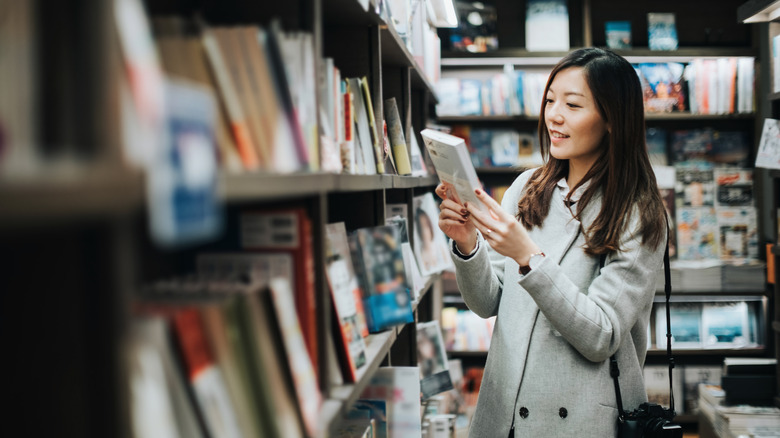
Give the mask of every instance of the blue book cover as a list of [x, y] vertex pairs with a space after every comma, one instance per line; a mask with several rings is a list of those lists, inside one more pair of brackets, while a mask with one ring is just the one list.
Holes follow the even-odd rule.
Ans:
[[605, 25], [606, 43], [608, 48], [613, 49], [628, 49], [632, 47], [631, 25], [630, 21], [606, 21]]
[[414, 322], [414, 317], [411, 302], [411, 293], [404, 265], [401, 230], [397, 224], [358, 229], [349, 235], [349, 243], [355, 270], [364, 292], [363, 300], [369, 332], [375, 333], [399, 324]]
[[482, 97], [481, 97], [483, 82], [477, 79], [462, 79], [460, 91], [461, 98], [460, 105], [460, 115], [483, 115], [482, 106]]
[[648, 41], [650, 50], [677, 50], [678, 46], [678, 40], [675, 17], [674, 13], [654, 13], [652, 12], [648, 14]]

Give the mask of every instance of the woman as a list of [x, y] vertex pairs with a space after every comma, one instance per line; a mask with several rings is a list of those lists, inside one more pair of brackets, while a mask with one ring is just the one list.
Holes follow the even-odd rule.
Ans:
[[[539, 137], [546, 163], [543, 167], [522, 173], [505, 194], [501, 206], [479, 189], [476, 196], [490, 209], [487, 213], [448, 198], [441, 184], [436, 191], [442, 199], [439, 226], [451, 239], [458, 284], [468, 308], [484, 318], [497, 316], [476, 411], [472, 421], [469, 437], [615, 437], [617, 410], [614, 384], [609, 371], [609, 357], [615, 353], [620, 369], [620, 387], [624, 407], [628, 412], [647, 400], [642, 373], [647, 344], [647, 329], [655, 288], [656, 272], [661, 268], [667, 231], [664, 208], [646, 150], [642, 89], [634, 69], [625, 59], [607, 50], [588, 48], [572, 52], [555, 66], [546, 85], [539, 126]], [[599, 268], [600, 255], [605, 255], [605, 267]]]

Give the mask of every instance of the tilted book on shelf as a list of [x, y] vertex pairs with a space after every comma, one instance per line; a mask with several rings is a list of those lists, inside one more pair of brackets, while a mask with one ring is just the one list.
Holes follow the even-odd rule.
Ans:
[[318, 364], [319, 350], [317, 344], [317, 322], [315, 282], [312, 222], [304, 208], [289, 208], [289, 209], [255, 210], [244, 211], [240, 217], [240, 236], [242, 248], [249, 251], [290, 253], [293, 257], [295, 274], [292, 282], [295, 298], [295, 305], [311, 360], [316, 368]]
[[369, 331], [375, 333], [397, 325], [415, 321], [411, 305], [410, 289], [404, 268], [400, 231], [399, 227], [394, 225], [359, 228], [348, 235], [353, 264], [364, 293], [363, 300]]
[[361, 79], [356, 77], [346, 78], [349, 85], [349, 89], [353, 97], [353, 121], [355, 128], [355, 142], [356, 154], [361, 154], [362, 174], [372, 175], [377, 173], [377, 159], [375, 156], [374, 137], [370, 132], [371, 130]]
[[355, 382], [357, 378], [357, 372], [367, 363], [366, 352], [366, 346], [364, 337], [368, 335], [368, 331], [363, 303], [363, 294], [354, 271], [345, 224], [341, 222], [326, 224], [326, 273], [339, 329], [339, 351], [344, 377], [347, 382]]
[[176, 348], [173, 344], [172, 329], [166, 317], [147, 315], [134, 317], [129, 323], [127, 343], [128, 405], [130, 426], [134, 436], [155, 436], [161, 434], [168, 436], [186, 436], [196, 438], [202, 438], [206, 436], [199, 422], [195, 402], [190, 397], [186, 387], [186, 378], [178, 363]]
[[427, 399], [435, 395], [454, 388], [449, 370], [449, 364], [440, 325], [438, 319], [426, 322], [421, 322], [417, 323], [417, 338], [418, 366], [420, 370], [420, 383], [423, 399]]
[[206, 424], [209, 435], [238, 438], [242, 436], [238, 420], [221, 370], [214, 360], [212, 350], [208, 343], [200, 313], [195, 306], [178, 309], [173, 312], [172, 321], [179, 347], [181, 351], [188, 378]]
[[441, 272], [452, 266], [447, 237], [438, 226], [438, 206], [431, 192], [413, 197], [413, 213], [415, 236], [413, 248], [421, 274], [425, 276]]
[[412, 175], [409, 151], [404, 130], [402, 121], [395, 97], [384, 100], [384, 113], [387, 125], [388, 136], [390, 141], [391, 149], [394, 158], [395, 166], [399, 175]]
[[770, 169], [780, 169], [780, 120], [766, 118], [764, 122], [758, 150], [756, 154], [755, 167], [760, 167]]

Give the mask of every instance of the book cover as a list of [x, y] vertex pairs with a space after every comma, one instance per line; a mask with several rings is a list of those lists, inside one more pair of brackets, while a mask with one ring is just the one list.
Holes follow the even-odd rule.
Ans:
[[374, 138], [370, 133], [370, 127], [362, 85], [360, 78], [353, 77], [345, 79], [349, 82], [349, 89], [353, 96], [353, 120], [355, 127], [355, 141], [356, 153], [361, 155], [362, 170], [362, 174], [373, 175], [377, 173], [377, 159], [374, 153]]
[[384, 100], [384, 114], [386, 119], [388, 134], [396, 168], [399, 175], [411, 175], [412, 172], [409, 152], [404, 131], [403, 125], [395, 97]]
[[570, 50], [569, 31], [569, 18], [567, 2], [563, 0], [527, 0], [526, 5], [525, 34], [526, 51], [566, 51]]
[[[419, 265], [411, 245], [408, 233], [407, 218], [406, 214], [393, 216], [388, 214], [385, 223], [387, 225], [398, 226], [401, 230], [401, 243], [404, 260], [404, 267], [411, 290], [411, 296], [413, 300], [417, 300], [425, 287], [426, 281], [420, 272]], [[405, 210], [406, 205], [402, 204]]]
[[755, 328], [750, 326], [756, 322], [751, 320], [747, 302], [741, 301], [733, 302], [709, 302], [703, 304], [702, 316], [703, 338], [705, 348], [737, 348], [755, 345]]
[[715, 196], [716, 188], [714, 178], [714, 172], [710, 163], [704, 162], [691, 161], [675, 164], [676, 181], [675, 188], [677, 199], [677, 207], [707, 207], [715, 205]]
[[744, 263], [758, 259], [758, 232], [757, 228], [756, 211], [755, 207], [720, 207], [716, 210], [720, 244], [720, 260], [736, 263]]
[[420, 370], [420, 383], [423, 399], [427, 399], [439, 393], [453, 389], [453, 385], [449, 370], [449, 364], [444, 345], [441, 328], [437, 319], [430, 321], [417, 323], [417, 350], [418, 366]]
[[676, 212], [678, 260], [719, 260], [719, 231], [717, 225], [717, 218], [714, 207], [678, 207]]
[[669, 62], [667, 63], [640, 63], [638, 67], [642, 78], [644, 107], [647, 113], [664, 113], [684, 111], [687, 109], [683, 74], [684, 70], [684, 65], [680, 63]]
[[[672, 347], [676, 349], [699, 349], [703, 347], [702, 336], [702, 308], [701, 303], [670, 303], [670, 321], [672, 329]], [[661, 349], [666, 349], [666, 304], [658, 304], [654, 310], [655, 314], [655, 330], [656, 348]]]
[[316, 302], [312, 222], [304, 208], [292, 208], [288, 209], [247, 211], [240, 214], [240, 246], [247, 251], [287, 253], [293, 257], [295, 277], [291, 281], [295, 295], [295, 307], [302, 325], [303, 334], [312, 363], [317, 367], [319, 354], [317, 343], [318, 322], [316, 307]]
[[211, 239], [221, 231], [223, 226], [222, 206], [217, 190], [218, 163], [214, 132], [216, 120], [216, 103], [210, 88], [194, 83], [167, 79], [164, 84], [166, 108], [166, 140], [155, 152], [154, 160], [146, 166], [149, 222], [153, 241], [162, 246], [173, 247]]
[[345, 226], [343, 222], [326, 224], [326, 273], [338, 324], [340, 338], [339, 351], [344, 370], [344, 376], [347, 382], [355, 382], [357, 378], [357, 371], [366, 364], [366, 346], [364, 338], [368, 333], [362, 299], [363, 294], [355, 274], [349, 249], [349, 244]]
[[422, 275], [426, 276], [440, 272], [450, 267], [452, 263], [450, 258], [447, 238], [438, 226], [438, 205], [431, 192], [413, 198], [414, 218], [414, 252]]
[[384, 406], [384, 410], [386, 422], [386, 438], [404, 438], [422, 436], [420, 389], [420, 375], [418, 367], [380, 367], [372, 377], [360, 397], [359, 402], [380, 402], [374, 406]]
[[707, 159], [715, 163], [724, 164], [729, 166], [746, 167], [750, 166], [749, 160], [752, 146], [748, 138], [748, 133], [744, 131], [725, 131], [715, 130], [712, 134], [712, 146], [707, 155]]
[[425, 144], [441, 182], [447, 186], [451, 196], [461, 203], [468, 202], [484, 210], [484, 205], [480, 202], [473, 191], [482, 187], [478, 179], [464, 140], [455, 136], [431, 129], [425, 129], [421, 133]]
[[128, 328], [127, 351], [128, 392], [128, 412], [131, 431], [136, 436], [184, 436], [196, 438], [202, 438], [206, 435], [199, 421], [195, 403], [188, 394], [186, 386], [186, 378], [179, 365], [169, 322], [164, 316], [135, 316], [131, 321]]
[[632, 48], [631, 21], [605, 21], [605, 34], [607, 47], [611, 49], [628, 49]]
[[220, 369], [215, 362], [211, 348], [208, 343], [200, 313], [196, 307], [186, 307], [174, 311], [172, 321], [178, 345], [181, 351], [189, 382], [194, 393], [207, 427], [209, 435], [236, 438], [242, 437], [241, 431], [234, 407]]
[[732, 207], [743, 206], [752, 206], [754, 202], [753, 187], [753, 170], [744, 168], [721, 168], [719, 167], [714, 169], [714, 175], [716, 187], [716, 206]]
[[361, 286], [364, 292], [363, 301], [369, 332], [375, 333], [397, 325], [413, 322], [414, 316], [411, 305], [410, 289], [404, 268], [404, 263], [399, 226], [386, 225], [357, 229], [348, 235], [353, 264]]
[[382, 136], [376, 120], [370, 88], [367, 77], [364, 76], [360, 78], [361, 89], [363, 94], [363, 101], [365, 105], [369, 124], [369, 129], [373, 146], [377, 172], [381, 174], [386, 173], [385, 166], [386, 156], [382, 144]]
[[780, 120], [766, 118], [764, 122], [755, 162], [755, 167], [759, 167], [771, 169], [780, 169]]
[[[670, 388], [669, 367], [665, 365], [645, 365], [643, 369], [646, 390], [649, 403], [654, 403], [669, 409], [670, 401]], [[672, 392], [676, 401], [675, 408], [678, 414], [683, 412], [683, 408], [678, 401], [683, 401], [683, 378], [682, 371], [674, 368], [672, 376]]]
[[474, 53], [479, 53], [497, 50], [499, 45], [497, 27], [498, 19], [496, 7], [489, 3], [473, 1], [458, 0], [454, 2], [457, 16], [457, 27], [449, 32], [449, 41], [452, 50]]
[[287, 278], [281, 277], [271, 278], [267, 293], [266, 310], [268, 318], [275, 322], [272, 332], [280, 335], [286, 366], [291, 374], [295, 396], [300, 410], [307, 435], [312, 436], [317, 434], [319, 414], [322, 398], [319, 388], [318, 378], [304, 339], [295, 306], [292, 287]]
[[666, 51], [673, 50], [677, 50], [678, 46], [678, 41], [675, 16], [675, 13], [665, 13], [651, 12], [647, 14], [648, 26], [648, 41], [650, 50], [662, 50]]
[[710, 127], [701, 129], [683, 130], [676, 130], [672, 132], [671, 139], [671, 151], [674, 164], [684, 161], [701, 160], [707, 161], [710, 156], [713, 149], [713, 131]]
[[718, 366], [696, 365], [687, 365], [682, 368], [684, 387], [684, 401], [683, 408], [686, 413], [697, 414], [699, 411], [699, 385], [704, 384], [720, 386], [721, 382], [722, 367]]
[[227, 301], [232, 298], [228, 298], [217, 303], [204, 305], [199, 308], [209, 345], [212, 349], [215, 360], [222, 373], [231, 398], [242, 433], [243, 437], [256, 437], [261, 435], [262, 428], [259, 404], [251, 392], [251, 382], [247, 374], [246, 364], [242, 363], [242, 353], [235, 351], [231, 339], [231, 327], [227, 319]]
[[649, 158], [652, 165], [668, 166], [669, 164], [667, 146], [667, 131], [662, 128], [648, 127], [646, 131], [646, 141]]

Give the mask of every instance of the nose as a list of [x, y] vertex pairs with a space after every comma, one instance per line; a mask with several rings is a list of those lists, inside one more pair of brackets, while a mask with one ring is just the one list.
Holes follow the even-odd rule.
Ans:
[[563, 118], [562, 114], [559, 110], [558, 106], [558, 102], [554, 102], [550, 103], [548, 102], [545, 108], [545, 116], [547, 120], [554, 123], [559, 124], [563, 122]]

